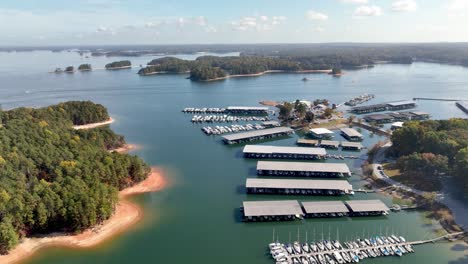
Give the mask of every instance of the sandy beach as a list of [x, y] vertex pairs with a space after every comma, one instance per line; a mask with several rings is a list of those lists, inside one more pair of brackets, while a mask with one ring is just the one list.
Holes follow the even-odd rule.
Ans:
[[141, 149], [141, 146], [136, 144], [126, 144], [122, 146], [122, 147], [110, 150], [110, 152], [124, 153], [128, 153], [136, 150]]
[[108, 120], [101, 122], [97, 123], [93, 123], [84, 125], [77, 125], [73, 126], [73, 129], [77, 130], [86, 129], [90, 129], [106, 125], [108, 125], [114, 122], [115, 120], [113, 118], [109, 118]]
[[119, 202], [113, 216], [109, 219], [105, 221], [100, 225], [87, 230], [78, 234], [56, 233], [41, 237], [24, 238], [18, 246], [7, 255], [0, 255], [0, 263], [5, 264], [17, 263], [31, 256], [41, 248], [53, 246], [59, 246], [77, 248], [86, 248], [93, 247], [124, 231], [138, 222], [143, 218], [143, 211], [139, 206], [126, 200], [126, 197], [139, 194], [158, 191], [165, 187], [167, 183], [161, 171], [157, 168], [153, 167], [151, 172], [147, 179], [141, 182], [136, 185], [123, 190], [119, 194]]

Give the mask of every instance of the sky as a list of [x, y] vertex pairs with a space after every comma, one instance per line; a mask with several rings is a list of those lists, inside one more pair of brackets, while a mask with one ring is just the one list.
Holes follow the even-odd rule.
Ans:
[[0, 46], [74, 45], [145, 44], [172, 44], [261, 43], [314, 43], [337, 42], [468, 42], [468, 0], [230, 0], [50, 0], [0, 0]]

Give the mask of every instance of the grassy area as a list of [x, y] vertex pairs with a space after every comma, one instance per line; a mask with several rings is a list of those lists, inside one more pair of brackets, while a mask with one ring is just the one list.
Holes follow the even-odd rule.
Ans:
[[383, 168], [386, 175], [390, 177], [399, 176], [401, 176], [401, 173], [399, 169], [395, 168], [394, 169], [394, 164], [390, 163], [385, 163], [384, 165], [383, 163]]
[[401, 206], [413, 206], [414, 204], [413, 200], [409, 199], [402, 198], [398, 197], [393, 197], [392, 202], [393, 204], [397, 204]]
[[347, 119], [333, 119], [333, 120], [325, 122], [318, 124], [312, 124], [311, 123], [310, 128], [320, 128], [318, 127], [325, 128], [339, 128], [344, 126], [342, 125], [347, 125]]

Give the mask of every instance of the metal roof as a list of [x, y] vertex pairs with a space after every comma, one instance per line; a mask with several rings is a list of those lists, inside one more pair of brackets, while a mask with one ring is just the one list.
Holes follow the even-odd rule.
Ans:
[[415, 104], [415, 102], [413, 101], [407, 100], [403, 100], [405, 101], [400, 101], [386, 103], [389, 105], [392, 106], [399, 106], [406, 105]]
[[318, 140], [313, 140], [301, 138], [297, 140], [297, 143], [300, 144], [305, 144], [316, 145], [318, 144]]
[[339, 201], [316, 201], [314, 202], [302, 202], [302, 205], [306, 213], [347, 213], [350, 211], [349, 210], [343, 202]]
[[387, 104], [381, 103], [383, 104], [378, 104], [363, 106], [359, 106], [351, 108], [352, 111], [359, 110], [357, 111], [362, 110], [370, 110], [376, 108], [382, 108], [387, 106]]
[[291, 154], [314, 155], [326, 155], [326, 150], [322, 148], [300, 147], [289, 147], [277, 146], [255, 145], [246, 145], [243, 150], [243, 153], [250, 153], [273, 154]]
[[296, 215], [304, 215], [301, 206], [297, 200], [286, 200], [282, 201], [243, 201], [244, 214], [246, 217], [253, 216], [273, 216]]
[[237, 140], [245, 139], [255, 137], [271, 135], [281, 133], [292, 133], [295, 131], [294, 130], [288, 127], [274, 127], [276, 128], [272, 128], [260, 130], [255, 130], [241, 133], [231, 134], [224, 136], [223, 135], [223, 139], [230, 141]]
[[342, 141], [341, 144], [342, 147], [348, 147], [363, 148], [363, 145], [359, 142], [352, 142]]
[[348, 181], [344, 180], [312, 180], [290, 179], [274, 179], [252, 178], [247, 178], [246, 183], [246, 188], [258, 188], [281, 189], [291, 189], [330, 190], [339, 190], [343, 191], [352, 190], [352, 185]]
[[345, 134], [349, 137], [357, 137], [362, 138], [363, 136], [363, 135], [354, 129], [350, 128], [343, 128], [342, 127], [341, 132]]
[[380, 200], [352, 200], [350, 201], [346, 201], [346, 203], [353, 212], [366, 212], [385, 211], [389, 211], [389, 208]]
[[250, 110], [253, 111], [268, 111], [269, 109], [268, 107], [264, 107], [250, 106], [230, 106], [225, 109], [230, 110], [248, 111]]
[[393, 119], [392, 117], [386, 114], [371, 114], [373, 115], [368, 115], [363, 118], [366, 119], [381, 120], [386, 119]]
[[334, 146], [338, 147], [339, 146], [339, 142], [337, 141], [325, 140], [321, 140], [320, 145]]
[[428, 113], [420, 111], [413, 111], [415, 112], [410, 112], [413, 114], [417, 116], [430, 115]]
[[390, 125], [393, 127], [403, 127], [404, 122], [395, 122]]
[[271, 125], [276, 126], [280, 124], [278, 121], [266, 121], [261, 123], [263, 124], [261, 125]]
[[308, 131], [310, 132], [317, 135], [332, 134], [334, 133], [328, 129], [324, 128], [313, 128]]
[[346, 163], [328, 163], [306, 162], [284, 162], [276, 161], [278, 162], [272, 161], [257, 161], [257, 170], [267, 170], [290, 171], [298, 171], [321, 172], [346, 173], [351, 173]]

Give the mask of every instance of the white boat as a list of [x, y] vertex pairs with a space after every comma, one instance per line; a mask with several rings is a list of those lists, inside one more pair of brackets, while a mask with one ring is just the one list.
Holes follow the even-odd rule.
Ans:
[[405, 243], [406, 241], [406, 239], [404, 237], [400, 236], [399, 238], [402, 243]]
[[304, 256], [302, 256], [300, 260], [301, 260], [302, 264], [309, 264], [308, 258]]
[[341, 251], [341, 255], [346, 263], [350, 263], [351, 262], [351, 258], [350, 257], [347, 253], [343, 251], [342, 253]]
[[298, 254], [301, 254], [302, 252], [301, 246], [299, 242], [298, 243], [297, 241], [293, 243], [293, 247], [294, 251]]

